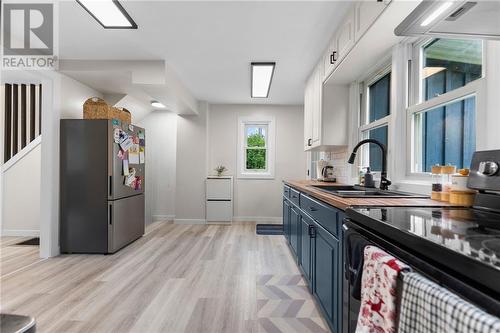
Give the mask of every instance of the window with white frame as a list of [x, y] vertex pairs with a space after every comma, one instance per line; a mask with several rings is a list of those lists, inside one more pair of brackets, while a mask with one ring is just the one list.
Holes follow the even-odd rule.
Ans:
[[[391, 66], [387, 65], [375, 75], [369, 78], [362, 83], [362, 92], [360, 114], [360, 135], [361, 139], [375, 139], [379, 141], [387, 147], [388, 143], [388, 131], [391, 112], [390, 108], [391, 92]], [[362, 161], [362, 166], [369, 166], [372, 171], [382, 171], [382, 155], [380, 149], [376, 145], [370, 144], [363, 148]]]
[[241, 117], [239, 120], [238, 153], [238, 178], [274, 178], [274, 159], [275, 131], [274, 118], [270, 118], [258, 119]]
[[412, 104], [408, 109], [411, 138], [411, 173], [428, 173], [433, 165], [454, 165], [460, 168], [468, 168], [475, 148], [476, 136], [476, 96], [481, 86], [479, 81], [483, 76], [483, 48], [481, 40], [438, 39], [420, 41], [414, 45], [414, 80], [413, 99]]

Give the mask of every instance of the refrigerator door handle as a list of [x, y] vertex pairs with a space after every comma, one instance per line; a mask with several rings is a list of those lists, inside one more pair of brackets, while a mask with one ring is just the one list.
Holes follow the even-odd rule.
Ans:
[[112, 197], [113, 195], [113, 177], [111, 174], [109, 177], [109, 196]]
[[113, 223], [113, 206], [114, 205], [110, 204], [108, 206], [108, 221], [109, 225], [112, 225]]

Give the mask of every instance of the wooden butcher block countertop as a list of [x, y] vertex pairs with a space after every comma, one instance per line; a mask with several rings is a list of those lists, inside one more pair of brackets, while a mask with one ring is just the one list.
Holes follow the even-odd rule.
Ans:
[[335, 207], [344, 210], [350, 207], [361, 206], [408, 206], [431, 207], [459, 207], [459, 206], [444, 202], [429, 199], [415, 198], [345, 198], [326, 193], [311, 186], [346, 186], [346, 184], [336, 183], [321, 182], [313, 180], [285, 180], [284, 183], [289, 186]]

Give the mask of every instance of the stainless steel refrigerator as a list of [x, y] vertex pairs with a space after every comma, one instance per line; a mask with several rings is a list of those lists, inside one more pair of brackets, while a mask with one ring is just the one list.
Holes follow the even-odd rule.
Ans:
[[[113, 253], [142, 236], [145, 229], [145, 204], [144, 200], [145, 172], [145, 129], [130, 125], [114, 120], [95, 120], [65, 119], [61, 121], [60, 132], [60, 247], [62, 253]], [[130, 138], [134, 144], [127, 149], [122, 148], [131, 142], [119, 142], [126, 137]], [[131, 184], [131, 173], [134, 173], [135, 181]]]

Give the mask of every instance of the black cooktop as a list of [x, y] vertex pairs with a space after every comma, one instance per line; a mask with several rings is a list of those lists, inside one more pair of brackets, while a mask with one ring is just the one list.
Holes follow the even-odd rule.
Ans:
[[391, 207], [385, 208], [362, 208], [356, 209], [357, 212], [385, 224], [414, 237], [422, 238], [435, 244], [479, 261], [500, 271], [500, 214], [487, 212], [476, 209], [434, 208]]

